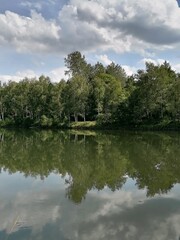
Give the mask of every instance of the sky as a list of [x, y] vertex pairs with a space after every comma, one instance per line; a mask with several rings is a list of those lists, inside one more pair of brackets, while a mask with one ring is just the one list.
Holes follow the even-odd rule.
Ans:
[[156, 64], [160, 64], [167, 60], [175, 70], [180, 73], [180, 9], [176, 0], [110, 0], [26, 0], [0, 0], [0, 80], [3, 82], [10, 80], [18, 81], [25, 77], [38, 77], [43, 74], [50, 77], [53, 82], [56, 82], [63, 78], [65, 69], [64, 62], [64, 58], [70, 53], [74, 51], [80, 51], [86, 58], [87, 62], [94, 64], [98, 61], [106, 65], [113, 62], [122, 66], [128, 75], [134, 74], [137, 70], [145, 67], [145, 62], [150, 61]]

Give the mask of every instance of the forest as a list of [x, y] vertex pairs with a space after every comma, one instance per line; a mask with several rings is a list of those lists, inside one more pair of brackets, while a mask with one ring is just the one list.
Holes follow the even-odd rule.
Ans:
[[0, 127], [7, 127], [13, 126], [18, 127], [35, 127], [50, 128], [54, 127], [58, 128], [67, 127], [73, 122], [78, 122], [95, 121], [97, 126], [104, 127], [129, 127], [156, 126], [160, 128], [180, 128], [180, 74], [174, 71], [168, 62], [158, 65], [148, 62], [146, 64], [145, 70], [139, 69], [137, 73], [131, 76], [127, 76], [124, 70], [120, 65], [113, 63], [105, 66], [99, 62], [93, 65], [88, 63], [85, 58], [79, 51], [70, 53], [64, 60], [67, 69], [66, 73], [68, 80], [61, 79], [58, 83], [53, 83], [48, 76], [40, 76], [39, 79], [30, 79], [26, 78], [18, 82], [10, 81], [7, 83], [0, 84]]

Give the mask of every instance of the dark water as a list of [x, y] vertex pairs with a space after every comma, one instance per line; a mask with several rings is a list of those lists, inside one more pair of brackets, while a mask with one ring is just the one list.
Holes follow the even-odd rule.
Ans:
[[105, 133], [97, 132], [74, 132], [30, 131], [26, 132], [0, 131], [0, 240], [101, 240], [180, 240], [180, 133], [161, 133], [109, 132]]

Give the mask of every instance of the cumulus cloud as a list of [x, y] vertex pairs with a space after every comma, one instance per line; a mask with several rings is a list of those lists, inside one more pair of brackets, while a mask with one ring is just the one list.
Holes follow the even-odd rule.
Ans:
[[65, 75], [65, 71], [68, 69], [65, 67], [61, 67], [59, 68], [58, 68], [51, 70], [49, 74], [48, 75], [51, 79], [53, 82], [58, 82], [62, 79], [67, 80], [68, 76], [67, 78], [67, 75]]
[[104, 29], [99, 29], [98, 26], [87, 21], [82, 21], [78, 19], [78, 10], [77, 6], [71, 5], [65, 5], [62, 9], [59, 14], [59, 18], [58, 20], [61, 27], [62, 35], [60, 43], [61, 43], [61, 51], [63, 50], [66, 52], [71, 52], [75, 50], [92, 51], [97, 49], [98, 47], [101, 48], [106, 45], [106, 38]]
[[172, 66], [175, 71], [180, 73], [180, 64], [179, 63], [177, 64], [173, 64]]
[[[106, 54], [102, 55], [96, 55], [96, 59], [102, 63], [106, 65], [108, 65], [116, 61], [113, 61], [110, 59], [109, 58]], [[128, 76], [130, 76], [136, 73], [138, 69], [137, 67], [133, 67], [128, 65], [122, 65], [122, 67], [125, 71]], [[142, 59], [143, 64], [145, 63]]]
[[138, 69], [138, 68], [127, 65], [122, 65], [122, 67], [125, 71], [128, 76], [130, 76], [136, 73]]
[[[155, 65], [160, 65], [164, 63], [165, 61], [169, 63], [174, 71], [179, 72], [180, 72], [180, 64], [176, 62], [171, 62], [164, 59], [159, 58], [157, 59], [148, 58], [145, 58], [141, 59], [138, 63], [138, 65], [143, 67], [144, 68], [146, 62], [149, 62], [154, 64]], [[134, 68], [134, 70], [136, 69], [137, 71], [137, 68]]]
[[162, 64], [166, 61], [163, 59], [156, 59], [148, 58], [144, 58], [138, 62], [141, 64], [145, 64], [147, 62], [153, 63], [155, 65]]
[[[19, 81], [24, 79], [27, 78], [31, 79], [34, 78], [38, 79], [43, 73], [41, 74], [39, 74], [32, 70], [25, 70], [23, 71], [19, 71], [17, 72], [13, 75], [0, 75], [0, 79], [1, 83], [9, 82], [7, 81], [12, 81], [19, 82]], [[66, 67], [61, 67], [53, 69], [48, 72], [46, 72], [46, 75], [49, 76], [52, 82], [58, 82], [62, 79], [67, 80], [67, 76], [65, 75]]]
[[[124, 0], [114, 0], [110, 1], [102, 0], [86, 0], [82, 1], [78, 0], [71, 0], [60, 10], [58, 19], [47, 20], [39, 14], [32, 12], [30, 17], [21, 16], [15, 13], [8, 11], [4, 14], [0, 14], [0, 46], [11, 45], [18, 51], [51, 52], [61, 54], [68, 53], [75, 50], [86, 51], [96, 51], [97, 49], [104, 51], [111, 49], [119, 53], [133, 51], [144, 54], [153, 49], [159, 50], [175, 48], [178, 48], [180, 44], [180, 12], [176, 2], [171, 0], [161, 0], [157, 1], [141, 0], [134, 1]], [[33, 2], [33, 7], [30, 1], [25, 4], [40, 10], [42, 5]]]
[[0, 75], [0, 79], [1, 83], [4, 83], [9, 81], [13, 81], [18, 82], [23, 79], [26, 78], [35, 78], [39, 76], [32, 70], [25, 70], [23, 71], [19, 71], [15, 73], [17, 74], [11, 75]]
[[17, 51], [22, 52], [32, 52], [30, 51], [39, 52], [47, 52], [53, 50], [53, 49], [60, 37], [59, 35], [60, 27], [56, 25], [54, 21], [48, 21], [44, 19], [41, 15], [33, 11], [31, 13], [31, 17], [25, 17], [9, 11], [6, 11], [5, 14], [0, 14], [0, 45], [11, 46], [15, 47]]
[[123, 51], [128, 51], [145, 49], [152, 48], [170, 48], [174, 45], [179, 44], [180, 40], [179, 25], [177, 24], [180, 17], [180, 13], [175, 1], [168, 0], [165, 2], [161, 0], [156, 3], [153, 1], [144, 0], [132, 1], [125, 0], [119, 1], [115, 0], [110, 3], [102, 0], [94, 1], [86, 1], [82, 2], [78, 0], [72, 0], [70, 4], [76, 6], [78, 19], [84, 22], [88, 22], [96, 26], [100, 29], [103, 29], [107, 42], [106, 47], [114, 48], [114, 50]]
[[96, 56], [97, 60], [98, 60], [104, 64], [107, 65], [111, 64], [112, 62], [106, 54], [102, 55], [98, 55]]

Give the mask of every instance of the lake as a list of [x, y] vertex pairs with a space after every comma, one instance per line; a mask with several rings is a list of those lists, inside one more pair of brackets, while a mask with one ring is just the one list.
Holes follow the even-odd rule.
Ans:
[[101, 239], [106, 240], [179, 240], [180, 234], [180, 133], [176, 133], [113, 131], [102, 132], [84, 131], [30, 131], [10, 131], [0, 130], [0, 240], [97, 240]]

